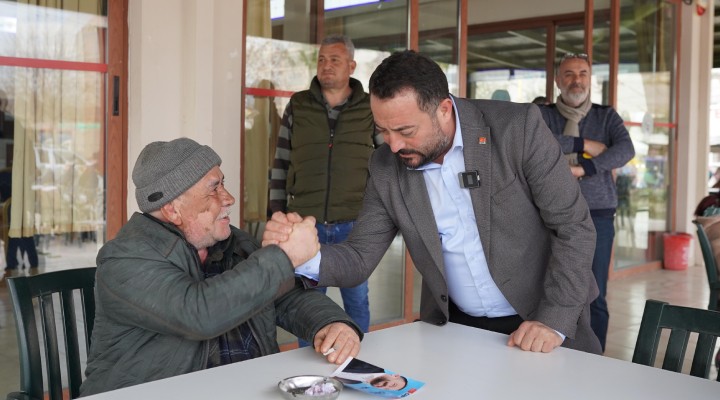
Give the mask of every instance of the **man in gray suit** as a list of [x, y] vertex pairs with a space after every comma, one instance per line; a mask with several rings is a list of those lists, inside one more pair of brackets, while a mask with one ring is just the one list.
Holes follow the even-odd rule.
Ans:
[[[589, 324], [589, 305], [599, 292], [591, 271], [595, 234], [588, 207], [556, 141], [534, 105], [486, 100], [468, 100], [450, 96], [445, 74], [433, 60], [412, 51], [396, 52], [381, 63], [370, 79], [371, 106], [377, 128], [387, 143], [374, 152], [362, 211], [346, 243], [323, 246], [315, 258], [295, 271], [317, 281], [319, 286], [353, 286], [367, 279], [379, 262], [399, 229], [402, 234], [417, 269], [422, 275], [421, 320], [438, 325], [454, 322], [509, 334], [508, 345], [535, 352], [550, 352], [559, 345], [600, 354], [600, 345]], [[267, 225], [262, 244], [280, 243], [302, 218], [295, 214], [276, 213]]]

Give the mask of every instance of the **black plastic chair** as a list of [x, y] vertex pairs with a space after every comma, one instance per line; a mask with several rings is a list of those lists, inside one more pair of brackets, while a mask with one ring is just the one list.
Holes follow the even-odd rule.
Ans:
[[698, 221], [694, 221], [697, 229], [697, 234], [702, 253], [708, 279], [710, 291], [708, 309], [713, 310], [720, 311], [720, 281], [718, 278], [718, 273], [717, 264], [713, 253], [711, 244], [702, 224]]
[[[82, 307], [85, 344], [88, 352], [94, 321], [95, 312], [94, 289], [96, 267], [51, 272], [33, 276], [13, 277], [7, 279], [16, 325], [20, 359], [20, 391], [8, 393], [7, 400], [42, 400], [45, 395], [43, 379], [43, 370], [47, 383], [49, 400], [61, 400], [63, 396], [61, 369], [62, 358], [59, 350], [59, 341], [64, 338], [65, 362], [70, 399], [78, 398], [82, 379], [80, 352], [80, 342], [77, 327], [80, 321], [76, 316], [75, 307], [75, 298], [79, 298]], [[53, 298], [59, 301], [62, 312], [56, 316]], [[34, 302], [40, 313], [41, 326], [37, 327]], [[56, 327], [56, 317], [62, 326], [62, 336]], [[41, 351], [44, 356], [45, 364], [44, 371], [41, 356]], [[41, 332], [43, 341], [38, 340]], [[80, 296], [73, 296], [76, 291]]]
[[650, 366], [654, 366], [661, 335], [663, 329], [671, 330], [662, 366], [663, 369], [676, 372], [681, 372], [690, 334], [694, 332], [699, 334], [697, 340], [695, 351], [692, 360], [690, 375], [699, 377], [708, 378], [712, 363], [715, 344], [720, 333], [720, 312], [672, 305], [668, 303], [647, 299], [633, 356], [632, 362]]

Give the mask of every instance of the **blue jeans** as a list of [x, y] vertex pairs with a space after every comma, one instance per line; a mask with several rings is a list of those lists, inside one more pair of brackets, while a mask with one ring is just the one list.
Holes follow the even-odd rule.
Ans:
[[598, 338], [601, 344], [603, 352], [605, 351], [606, 338], [608, 329], [609, 315], [606, 299], [608, 276], [615, 232], [614, 227], [614, 217], [591, 217], [596, 229], [596, 246], [592, 266], [592, 270], [599, 289], [599, 295], [591, 304], [591, 327]]
[[[366, 281], [356, 286], [348, 288], [339, 288], [343, 301], [344, 308], [346, 312], [359, 326], [363, 332], [368, 332], [370, 322], [370, 318], [368, 294], [368, 282]], [[340, 243], [346, 240], [354, 225], [354, 221], [332, 224], [316, 223], [318, 234], [319, 242], [323, 244], [329, 244]], [[311, 345], [301, 339], [299, 342], [299, 347], [305, 347]], [[316, 288], [326, 294], [326, 288]]]

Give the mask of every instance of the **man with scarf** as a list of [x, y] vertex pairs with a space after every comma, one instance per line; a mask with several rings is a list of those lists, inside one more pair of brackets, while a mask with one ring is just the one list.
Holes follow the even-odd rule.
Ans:
[[540, 107], [544, 120], [558, 141], [569, 162], [572, 173], [579, 181], [581, 191], [587, 202], [596, 231], [596, 246], [593, 260], [592, 269], [599, 288], [599, 295], [591, 305], [591, 327], [598, 337], [604, 352], [609, 316], [606, 300], [607, 281], [614, 236], [614, 218], [618, 201], [613, 169], [620, 168], [633, 158], [635, 153], [631, 139], [622, 119], [612, 107], [592, 103], [590, 98], [591, 64], [586, 54], [567, 54], [561, 59], [556, 71], [555, 81], [560, 91], [555, 104]]

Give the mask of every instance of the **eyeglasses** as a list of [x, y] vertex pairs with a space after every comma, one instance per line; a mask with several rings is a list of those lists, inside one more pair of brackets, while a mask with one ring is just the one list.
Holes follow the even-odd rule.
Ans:
[[560, 63], [568, 59], [578, 58], [581, 59], [588, 61], [590, 59], [589, 58], [588, 54], [582, 53], [567, 53], [560, 58]]

